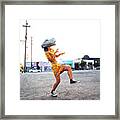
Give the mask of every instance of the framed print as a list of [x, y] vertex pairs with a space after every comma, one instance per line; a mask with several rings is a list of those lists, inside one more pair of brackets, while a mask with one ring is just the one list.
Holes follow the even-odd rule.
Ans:
[[99, 1], [75, 1], [71, 0], [67, 1], [59, 1], [54, 1], [5, 1], [1, 2], [1, 75], [1, 118], [4, 119], [73, 119], [119, 119], [119, 67], [119, 8], [120, 6], [118, 1], [109, 1], [105, 0]]

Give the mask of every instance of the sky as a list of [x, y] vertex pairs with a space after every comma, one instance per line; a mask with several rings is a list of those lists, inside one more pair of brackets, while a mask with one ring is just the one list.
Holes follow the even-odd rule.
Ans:
[[[27, 61], [31, 61], [31, 36], [32, 38], [32, 55], [32, 60], [35, 61], [47, 61], [46, 57], [45, 57], [43, 49], [41, 48], [41, 44], [43, 43], [45, 39], [49, 39], [54, 38], [56, 39], [56, 48], [59, 48], [60, 51], [64, 51], [65, 53], [64, 55], [59, 58], [59, 60], [74, 60], [78, 58], [82, 58], [84, 55], [88, 55], [91, 57], [100, 57], [101, 37], [101, 25], [100, 14], [97, 13], [101, 11], [94, 11], [94, 6], [86, 6], [89, 9], [87, 9], [83, 6], [75, 6], [69, 5], [71, 6], [61, 5], [56, 6], [54, 5], [41, 5], [43, 6], [37, 5], [29, 5], [31, 6], [19, 5], [20, 6], [15, 5], [14, 7], [8, 5], [5, 9], [9, 10], [6, 14], [6, 18], [9, 18], [9, 21], [7, 21], [8, 27], [10, 26], [10, 22], [14, 22], [14, 27], [17, 27], [17, 37], [19, 42], [19, 46], [20, 62], [22, 62], [23, 64], [24, 58], [24, 46], [25, 32], [25, 28], [22, 26], [25, 25], [27, 19], [29, 25], [32, 27], [28, 28], [27, 51]], [[13, 14], [9, 15], [12, 11]]]
[[[65, 52], [65, 54], [59, 58], [62, 59], [67, 60], [81, 58], [85, 55], [87, 54], [88, 55], [91, 57], [100, 57], [100, 21], [98, 20], [66, 20], [62, 19], [64, 20], [29, 20], [28, 23], [29, 23], [31, 27], [29, 28], [28, 29], [27, 51], [27, 57], [28, 61], [30, 61], [31, 49], [31, 36], [32, 38], [32, 46], [33, 60], [46, 60], [43, 49], [41, 48], [41, 44], [43, 43], [45, 39], [49, 39], [54, 38], [56, 39], [56, 46], [53, 48], [59, 48], [59, 50]], [[20, 44], [20, 48], [21, 58], [24, 53], [24, 42], [25, 32], [25, 28], [22, 27], [23, 24], [25, 24], [25, 20], [21, 20], [20, 23], [20, 40], [22, 41]]]

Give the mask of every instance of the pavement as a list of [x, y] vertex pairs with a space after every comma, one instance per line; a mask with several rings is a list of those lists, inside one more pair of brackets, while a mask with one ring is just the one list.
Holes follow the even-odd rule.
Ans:
[[59, 85], [56, 90], [58, 97], [53, 97], [50, 95], [50, 91], [55, 79], [52, 72], [48, 72], [32, 73], [21, 73], [20, 76], [20, 99], [23, 100], [99, 100], [100, 98], [100, 70], [82, 70], [78, 71], [73, 71], [73, 73], [74, 79], [78, 81], [78, 82], [74, 84], [70, 84], [69, 79], [67, 75], [67, 71], [62, 74], [61, 75], [61, 81]]

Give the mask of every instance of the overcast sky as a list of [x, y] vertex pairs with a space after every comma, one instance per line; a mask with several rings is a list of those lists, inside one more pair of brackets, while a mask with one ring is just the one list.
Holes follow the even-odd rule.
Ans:
[[[32, 44], [33, 50], [33, 60], [42, 60], [45, 58], [44, 55], [43, 49], [41, 47], [42, 42], [46, 39], [55, 38], [56, 40], [56, 48], [59, 48], [60, 50], [65, 52], [65, 55], [64, 55], [59, 58], [64, 59], [74, 59], [83, 57], [86, 54], [90, 56], [91, 57], [100, 57], [100, 22], [97, 20], [28, 20], [28, 21], [31, 26], [28, 30], [27, 50], [27, 57], [29, 57], [28, 60], [30, 58], [31, 40], [31, 36], [33, 41], [32, 40], [33, 46]], [[25, 32], [25, 28], [22, 27], [23, 24], [25, 24], [25, 20], [21, 20], [23, 21], [20, 21], [20, 40], [24, 40]], [[24, 42], [20, 44], [21, 58], [24, 51]]]
[[[29, 25], [31, 26], [28, 30], [27, 51], [27, 60], [30, 61], [30, 57], [31, 50], [30, 52], [31, 45], [30, 47], [31, 38], [32, 36], [33, 42], [33, 61], [39, 61], [46, 60], [43, 50], [41, 47], [42, 41], [43, 43], [45, 39], [55, 38], [56, 40], [56, 48], [59, 48], [60, 50], [65, 52], [65, 55], [62, 56], [58, 59], [68, 60], [80, 58], [87, 54], [91, 57], [100, 57], [101, 33], [101, 22], [99, 18], [99, 15], [97, 13], [100, 11], [94, 11], [94, 6], [85, 6], [89, 9], [87, 9], [83, 6], [74, 6], [70, 5], [66, 10], [66, 6], [52, 6], [46, 5], [38, 6], [40, 5], [32, 6], [28, 6], [20, 5], [22, 6], [17, 6], [11, 7], [13, 6], [8, 6], [5, 8], [9, 11], [6, 13], [6, 17], [11, 17], [11, 20], [12, 21], [9, 20], [9, 25], [11, 21], [12, 22], [16, 20], [17, 21], [15, 25], [17, 25], [19, 36], [18, 36], [20, 47], [20, 61], [22, 62], [24, 58], [24, 41], [20, 42], [20, 41], [25, 39], [25, 28], [21, 25], [25, 25], [27, 19]], [[13, 14], [9, 15], [12, 11]], [[97, 7], [99, 6], [95, 6], [95, 10]], [[91, 10], [91, 12], [87, 11]], [[83, 13], [84, 10], [84, 15]], [[8, 20], [7, 23], [8, 25]]]

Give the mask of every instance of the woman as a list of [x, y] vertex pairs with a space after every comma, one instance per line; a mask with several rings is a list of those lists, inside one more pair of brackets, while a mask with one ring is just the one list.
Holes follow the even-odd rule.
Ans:
[[51, 92], [51, 96], [53, 97], [57, 97], [57, 93], [56, 95], [55, 91], [60, 82], [60, 74], [64, 72], [65, 71], [69, 71], [67, 72], [70, 80], [70, 84], [75, 83], [77, 82], [73, 80], [72, 70], [70, 66], [68, 65], [61, 65], [57, 62], [56, 58], [59, 57], [59, 56], [65, 54], [63, 53], [59, 53], [58, 55], [59, 50], [58, 52], [58, 48], [55, 52], [51, 47], [44, 47], [44, 51], [47, 58], [51, 63], [52, 69], [53, 72], [56, 79], [55, 83], [53, 85]]

